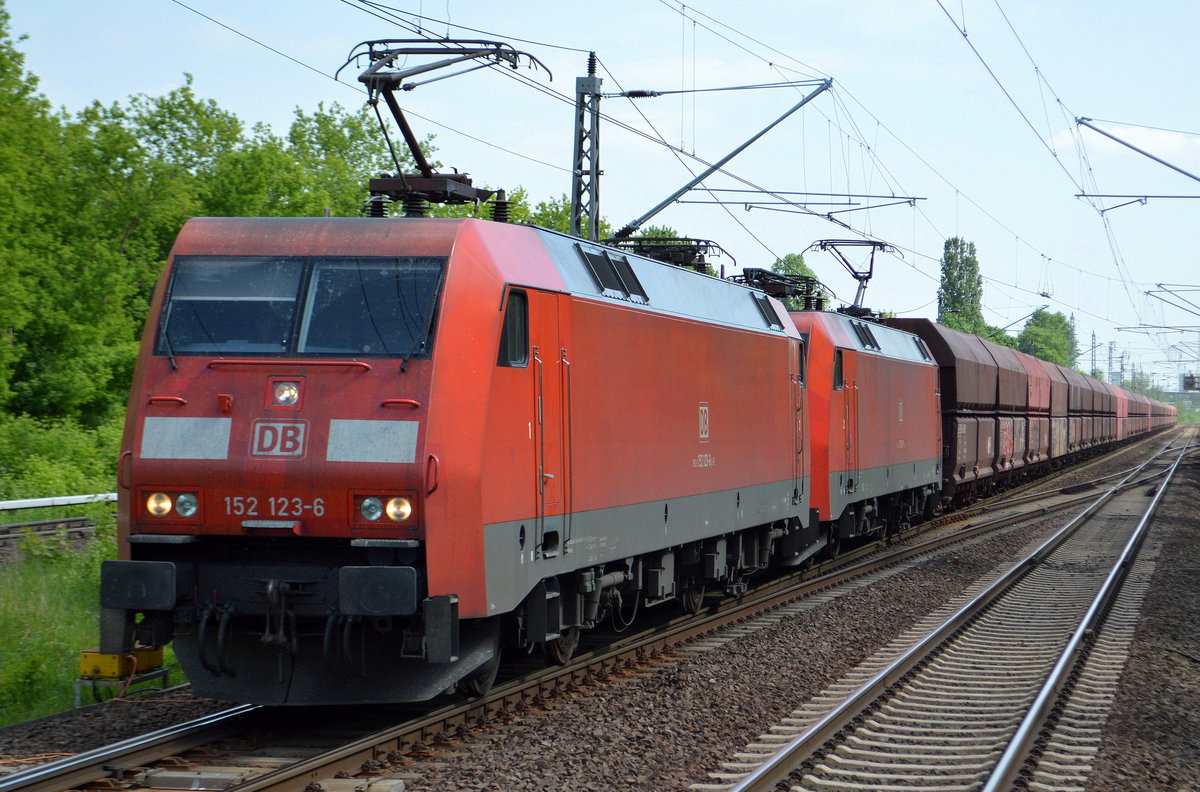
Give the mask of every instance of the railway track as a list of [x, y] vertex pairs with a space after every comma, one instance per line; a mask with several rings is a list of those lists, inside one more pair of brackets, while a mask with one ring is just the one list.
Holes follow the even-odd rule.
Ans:
[[862, 547], [812, 569], [802, 579], [788, 578], [765, 584], [738, 600], [708, 607], [699, 617], [669, 618], [609, 645], [588, 651], [568, 666], [528, 671], [528, 666], [507, 672], [518, 677], [498, 684], [487, 697], [472, 701], [458, 701], [415, 715], [415, 708], [367, 709], [372, 721], [386, 721], [379, 729], [365, 730], [363, 712], [350, 713], [345, 724], [322, 709], [321, 731], [326, 742], [293, 740], [307, 716], [304, 711], [242, 708], [141, 739], [16, 774], [0, 782], [0, 792], [35, 790], [53, 792], [82, 787], [131, 788], [216, 788], [246, 792], [263, 789], [298, 790], [315, 783], [334, 791], [344, 779], [333, 778], [339, 773], [357, 777], [356, 785], [404, 762], [403, 757], [461, 731], [574, 686], [650, 660], [671, 648], [692, 642], [690, 651], [705, 651], [729, 639], [718, 632], [733, 623], [732, 637], [778, 620], [788, 607], [817, 591], [866, 584], [880, 575], [893, 574], [919, 557], [979, 537], [1001, 526], [1011, 524], [1078, 503], [1080, 496], [1047, 491], [1036, 509], [1014, 506], [993, 510], [989, 518], [952, 529], [945, 526], [923, 533], [918, 528], [895, 539], [903, 544], [882, 551], [877, 547]]
[[30, 538], [43, 540], [58, 538], [73, 542], [88, 541], [95, 533], [95, 526], [90, 518], [82, 517], [67, 518], [4, 524], [0, 525], [0, 563], [17, 560], [21, 557], [20, 543]]
[[[1105, 712], [1095, 701], [1116, 684], [1111, 655], [1119, 652], [1099, 628], [1111, 605], [1117, 614], [1115, 629], [1132, 633], [1131, 603], [1120, 601], [1121, 582], [1130, 575], [1133, 589], [1147, 585], [1148, 573], [1135, 567], [1136, 553], [1152, 514], [1187, 449], [1177, 450], [1168, 468], [1160, 455], [1130, 473], [1022, 561], [902, 637], [748, 747], [698, 789], [756, 792], [785, 784], [793, 790], [871, 789], [1008, 790], [1018, 778], [1036, 779], [1046, 788], [1081, 788], [1093, 749], [1086, 740], [1098, 739]], [[1163, 467], [1148, 506], [1145, 488], [1132, 486], [1153, 464]], [[1080, 665], [1094, 644], [1101, 648], [1091, 668]], [[1073, 701], [1062, 697], [1072, 685], [1087, 688]]]

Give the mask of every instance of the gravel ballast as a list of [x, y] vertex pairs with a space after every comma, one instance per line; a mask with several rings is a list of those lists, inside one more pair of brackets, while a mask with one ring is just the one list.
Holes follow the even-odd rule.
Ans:
[[1098, 756], [1086, 789], [1090, 792], [1200, 790], [1200, 519], [1200, 466], [1194, 463], [1181, 470], [1159, 509], [1151, 535], [1164, 543], [1122, 676]]
[[[551, 699], [539, 708], [504, 717], [505, 723], [464, 733], [458, 742], [430, 747], [406, 767], [393, 767], [411, 790], [682, 790], [707, 780], [707, 774], [823, 688], [1003, 562], [1010, 561], [1050, 528], [1044, 524], [1018, 529], [924, 561], [914, 567], [705, 652], [678, 652], [641, 668]], [[1200, 475], [1194, 465], [1166, 496], [1153, 531], [1164, 546], [1104, 740], [1088, 791], [1200, 789], [1200, 533]], [[0, 756], [78, 752], [227, 706], [202, 699], [188, 704], [110, 704], [0, 731]], [[1092, 477], [1129, 466], [1128, 460], [1114, 460], [1087, 472]]]
[[702, 654], [662, 662], [653, 672], [611, 680], [558, 700], [502, 730], [490, 730], [468, 737], [470, 748], [459, 747], [414, 764], [406, 775], [411, 790], [479, 789], [484, 790], [596, 790], [627, 789], [682, 790], [706, 780], [706, 774], [792, 710], [1003, 561], [1015, 559], [1019, 551], [1048, 529], [1043, 526], [1019, 529], [975, 545], [968, 554], [952, 552], [793, 617]]

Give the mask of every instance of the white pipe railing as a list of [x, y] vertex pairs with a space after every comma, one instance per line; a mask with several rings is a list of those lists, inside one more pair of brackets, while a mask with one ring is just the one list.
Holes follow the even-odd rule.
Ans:
[[0, 501], [0, 512], [27, 509], [76, 505], [107, 502], [111, 502], [117, 499], [116, 492], [89, 495], [50, 497], [46, 498]]

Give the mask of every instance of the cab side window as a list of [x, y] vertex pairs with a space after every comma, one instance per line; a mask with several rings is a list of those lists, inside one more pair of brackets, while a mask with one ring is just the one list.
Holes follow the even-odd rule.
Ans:
[[511, 289], [507, 298], [498, 355], [498, 365], [504, 367], [524, 367], [528, 365], [529, 351], [528, 306], [526, 292]]
[[842, 390], [844, 385], [843, 378], [843, 353], [841, 349], [836, 349], [834, 357], [833, 378], [833, 386], [834, 390]]

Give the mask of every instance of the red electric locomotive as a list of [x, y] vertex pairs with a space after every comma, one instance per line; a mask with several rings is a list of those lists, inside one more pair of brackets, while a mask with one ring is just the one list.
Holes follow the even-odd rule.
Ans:
[[941, 432], [937, 389], [938, 367], [922, 340], [908, 333], [841, 313], [805, 311], [790, 314], [798, 329], [807, 338], [810, 360], [808, 384], [812, 480], [812, 506], [825, 526], [831, 555], [836, 555], [843, 540], [874, 533], [889, 534], [936, 507], [942, 479]]
[[579, 630], [643, 606], [679, 600], [696, 609], [707, 588], [737, 591], [752, 572], [777, 563], [799, 563], [818, 548], [818, 526], [809, 516], [809, 462], [804, 440], [803, 340], [779, 303], [751, 288], [533, 227], [467, 219], [207, 219], [190, 220], [180, 234], [153, 300], [134, 379], [120, 465], [120, 561], [106, 563], [102, 579], [102, 652], [172, 640], [197, 695], [276, 705], [424, 700], [457, 685], [477, 691], [491, 683], [501, 645], [541, 645], [555, 661], [570, 655]]

